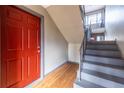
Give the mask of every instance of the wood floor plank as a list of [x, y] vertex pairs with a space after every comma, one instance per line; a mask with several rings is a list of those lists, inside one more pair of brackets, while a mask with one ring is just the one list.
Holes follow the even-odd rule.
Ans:
[[40, 83], [33, 87], [36, 88], [72, 88], [73, 86], [73, 82], [75, 81], [78, 67], [78, 64], [69, 62], [66, 63], [52, 72], [47, 75]]

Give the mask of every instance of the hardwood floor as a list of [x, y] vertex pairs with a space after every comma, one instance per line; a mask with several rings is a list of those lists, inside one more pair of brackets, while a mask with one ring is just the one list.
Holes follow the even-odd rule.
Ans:
[[75, 81], [78, 68], [78, 64], [69, 62], [67, 63], [66, 63], [52, 72], [50, 73], [40, 82], [39, 83], [38, 85], [34, 86], [34, 88], [72, 88], [73, 86], [73, 82]]

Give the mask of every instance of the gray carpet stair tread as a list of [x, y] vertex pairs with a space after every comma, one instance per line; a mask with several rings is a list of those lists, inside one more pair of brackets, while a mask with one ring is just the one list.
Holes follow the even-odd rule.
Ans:
[[97, 65], [107, 67], [113, 68], [121, 70], [124, 70], [124, 66], [119, 66], [108, 64], [101, 63], [95, 62], [85, 61], [85, 63], [87, 63]]
[[83, 69], [83, 72], [96, 76], [101, 78], [109, 80], [115, 82], [122, 84], [124, 84], [124, 78], [122, 78], [115, 76], [104, 73], [91, 70], [85, 69]]
[[81, 81], [76, 80], [75, 83], [84, 88], [105, 88], [103, 86], [97, 85], [88, 81], [82, 79]]

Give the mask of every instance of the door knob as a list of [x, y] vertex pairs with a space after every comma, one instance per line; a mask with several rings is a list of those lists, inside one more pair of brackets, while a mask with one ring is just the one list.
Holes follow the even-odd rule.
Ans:
[[38, 50], [38, 53], [40, 53], [40, 50]]

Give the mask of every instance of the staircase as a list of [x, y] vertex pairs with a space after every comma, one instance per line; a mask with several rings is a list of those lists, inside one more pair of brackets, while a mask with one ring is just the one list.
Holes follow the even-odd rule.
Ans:
[[82, 63], [80, 67], [80, 69], [77, 73], [77, 78], [74, 84], [74, 87], [77, 88], [124, 88], [124, 61], [121, 56], [121, 54], [115, 41], [93, 41], [95, 42], [88, 41], [87, 42], [84, 54], [84, 58]]

